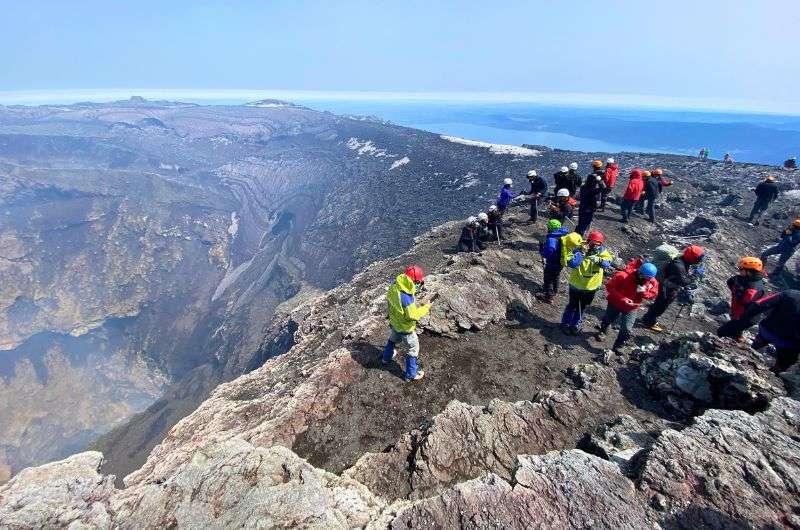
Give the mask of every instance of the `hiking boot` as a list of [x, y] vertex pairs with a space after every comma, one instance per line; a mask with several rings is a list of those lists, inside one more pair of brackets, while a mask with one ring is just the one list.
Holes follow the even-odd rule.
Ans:
[[560, 327], [561, 332], [566, 335], [570, 335], [571, 333], [570, 327], [569, 326], [565, 324], [561, 324]]
[[388, 366], [395, 358], [397, 354], [397, 352], [398, 351], [394, 350], [392, 356], [390, 360], [386, 360], [386, 359], [382, 357], [381, 360], [381, 364], [384, 366]]
[[551, 305], [555, 303], [554, 300], [554, 296], [544, 297], [544, 303], [551, 304]]
[[593, 338], [598, 342], [603, 341], [606, 337], [606, 331], [602, 329], [600, 329], [594, 336]]
[[576, 326], [570, 326], [569, 329], [569, 334], [573, 336], [577, 336], [579, 333], [579, 328]]
[[410, 382], [417, 381], [423, 379], [424, 375], [424, 370], [419, 370], [414, 378], [405, 378], [405, 382]]
[[653, 324], [646, 327], [652, 331], [657, 332], [661, 332], [664, 330], [657, 322]]

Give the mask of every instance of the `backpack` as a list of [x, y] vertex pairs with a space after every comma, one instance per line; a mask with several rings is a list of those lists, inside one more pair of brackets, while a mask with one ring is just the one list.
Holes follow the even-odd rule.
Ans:
[[667, 243], [663, 243], [654, 250], [650, 261], [657, 267], [659, 280], [663, 279], [663, 272], [667, 264], [681, 255], [680, 250], [673, 246]]

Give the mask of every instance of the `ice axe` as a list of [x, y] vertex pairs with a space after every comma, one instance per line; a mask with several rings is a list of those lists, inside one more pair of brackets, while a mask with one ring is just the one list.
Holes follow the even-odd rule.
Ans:
[[682, 313], [685, 307], [687, 307], [687, 304], [681, 304], [670, 329], [669, 332], [670, 336], [672, 334], [676, 326], [676, 324]]

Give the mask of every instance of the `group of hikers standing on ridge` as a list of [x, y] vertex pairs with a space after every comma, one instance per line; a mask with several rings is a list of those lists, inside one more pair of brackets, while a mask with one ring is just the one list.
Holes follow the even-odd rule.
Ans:
[[[696, 291], [704, 278], [706, 251], [702, 246], [691, 244], [681, 250], [665, 243], [656, 248], [648, 261], [641, 255], [622, 266], [606, 246], [604, 233], [590, 229], [596, 212], [605, 210], [619, 177], [619, 167], [613, 158], [592, 161], [592, 172], [582, 179], [575, 161], [554, 173], [555, 194], [547, 195], [548, 185], [535, 169], [527, 172], [530, 189], [514, 193], [512, 179], [505, 178], [496, 202], [486, 211], [469, 218], [461, 230], [456, 249], [461, 252], [479, 252], [494, 242], [501, 244], [504, 239], [503, 218], [510, 205], [524, 197], [530, 201], [530, 222], [535, 224], [543, 213], [547, 215], [546, 232], [539, 251], [543, 266], [542, 288], [535, 296], [543, 303], [554, 304], [559, 291], [560, 278], [564, 267], [569, 269], [567, 302], [562, 314], [560, 328], [564, 334], [575, 336], [580, 333], [585, 314], [605, 281], [607, 306], [593, 339], [603, 341], [610, 326], [618, 322], [619, 331], [611, 349], [618, 353], [631, 337], [639, 308], [646, 302], [651, 302], [642, 319], [642, 325], [653, 332], [665, 331], [659, 320], [674, 301], [680, 305], [676, 321], [684, 309], [693, 303]], [[773, 276], [777, 277], [800, 244], [800, 218], [781, 232], [781, 240], [759, 256], [743, 256], [737, 264], [737, 273], [726, 282], [731, 292], [730, 320], [720, 327], [717, 334], [741, 341], [745, 330], [755, 325], [757, 316], [765, 313], [752, 344], [757, 349], [770, 344], [775, 348], [777, 360], [772, 370], [783, 371], [797, 361], [800, 348], [800, 291], [790, 289], [766, 295], [764, 266], [769, 256], [779, 255]], [[416, 322], [431, 311], [431, 303], [418, 295], [424, 287], [424, 273], [418, 265], [412, 265], [394, 279], [387, 292], [390, 335], [383, 351], [382, 362], [389, 365], [400, 346], [405, 350], [405, 381], [421, 380], [425, 372], [418, 369], [419, 343], [416, 332]], [[659, 196], [672, 183], [660, 168], [649, 170], [633, 168], [619, 203], [622, 223], [628, 223], [634, 211], [645, 213], [648, 221], [655, 222], [655, 211]], [[769, 176], [755, 188], [756, 200], [748, 220], [754, 225], [779, 194], [774, 176]], [[577, 223], [573, 220], [576, 209], [578, 213]]]

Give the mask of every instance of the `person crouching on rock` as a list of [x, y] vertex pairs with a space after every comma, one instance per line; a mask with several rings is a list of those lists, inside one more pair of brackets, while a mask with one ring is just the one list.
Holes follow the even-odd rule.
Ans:
[[503, 232], [502, 215], [497, 206], [492, 204], [489, 208], [487, 216], [488, 217], [487, 224], [489, 232], [491, 235], [491, 239], [498, 241], [505, 239]]
[[[478, 214], [477, 234], [479, 241], [482, 243], [488, 242], [494, 240], [494, 237], [489, 227], [489, 217], [487, 213], [483, 212]], [[485, 249], [485, 245], [480, 248]]]
[[763, 297], [748, 305], [741, 318], [747, 321], [753, 321], [756, 316], [763, 313], [768, 313], [759, 323], [758, 333], [752, 344], [752, 348], [757, 350], [769, 344], [775, 347], [776, 364], [771, 368], [774, 373], [781, 373], [797, 362], [800, 351], [800, 305], [800, 291], [790, 289]]
[[731, 292], [730, 313], [730, 321], [722, 325], [717, 332], [719, 336], [730, 336], [739, 341], [743, 340], [742, 332], [754, 324], [741, 319], [749, 304], [764, 296], [763, 269], [763, 261], [756, 257], [747, 256], [740, 259], [738, 263], [738, 274], [731, 277], [726, 282]]
[[513, 183], [512, 179], [506, 178], [502, 187], [496, 203], [497, 208], [501, 216], [504, 214], [509, 205], [512, 200], [517, 197], [517, 194], [510, 190], [512, 189]]
[[548, 233], [545, 240], [540, 246], [540, 252], [543, 262], [543, 284], [542, 291], [539, 298], [546, 303], [553, 304], [555, 296], [558, 291], [561, 271], [563, 267], [561, 260], [561, 252], [562, 238], [571, 232], [566, 228], [562, 227], [561, 222], [556, 219], [550, 219], [547, 224]]
[[635, 168], [630, 172], [629, 181], [624, 194], [621, 205], [622, 222], [627, 223], [630, 217], [634, 207], [640, 199], [644, 186], [642, 178], [642, 169]]
[[558, 220], [563, 225], [568, 219], [571, 220], [573, 213], [573, 207], [571, 203], [572, 200], [568, 189], [562, 188], [557, 191], [555, 199], [550, 201], [549, 208], [549, 218]]
[[604, 235], [598, 231], [591, 231], [585, 243], [578, 233], [573, 232], [562, 239], [562, 264], [573, 269], [569, 279], [569, 301], [561, 318], [561, 330], [568, 335], [577, 335], [586, 310], [591, 304], [598, 290], [602, 285], [605, 270], [611, 269], [611, 261], [614, 257], [603, 247]]
[[480, 240], [479, 233], [479, 223], [478, 218], [473, 216], [468, 218], [466, 223], [461, 232], [460, 238], [458, 242], [458, 252], [477, 252], [485, 249], [485, 244]]
[[530, 208], [530, 222], [536, 222], [538, 218], [538, 209], [541, 198], [546, 194], [547, 188], [547, 184], [541, 176], [539, 176], [535, 170], [531, 170], [527, 173], [527, 177], [530, 184], [530, 191], [527, 192], [523, 191], [522, 194], [529, 196], [531, 201]]
[[636, 316], [636, 312], [644, 300], [652, 300], [658, 295], [657, 267], [651, 263], [647, 263], [640, 257], [629, 262], [624, 270], [615, 273], [606, 285], [607, 299], [607, 309], [601, 321], [596, 339], [600, 340], [604, 339], [609, 326], [619, 319], [620, 323], [620, 329], [612, 347], [613, 351], [619, 353], [620, 349], [631, 336]]
[[424, 274], [422, 268], [416, 265], [410, 265], [404, 273], [397, 276], [395, 280], [389, 287], [387, 293], [388, 317], [390, 326], [389, 337], [383, 352], [382, 361], [384, 365], [389, 364], [394, 356], [396, 345], [402, 345], [405, 349], [405, 381], [409, 382], [422, 379], [424, 375], [424, 370], [418, 370], [417, 360], [419, 353], [419, 341], [416, 331], [417, 321], [430, 313], [431, 303], [426, 303], [417, 307], [416, 295], [424, 281]]
[[658, 295], [642, 320], [642, 324], [651, 330], [657, 332], [664, 331], [657, 321], [681, 293], [688, 304], [693, 298], [693, 293], [697, 286], [698, 279], [704, 275], [704, 269], [701, 264], [704, 258], [705, 248], [695, 245], [689, 245], [682, 254], [669, 261], [664, 267]]

